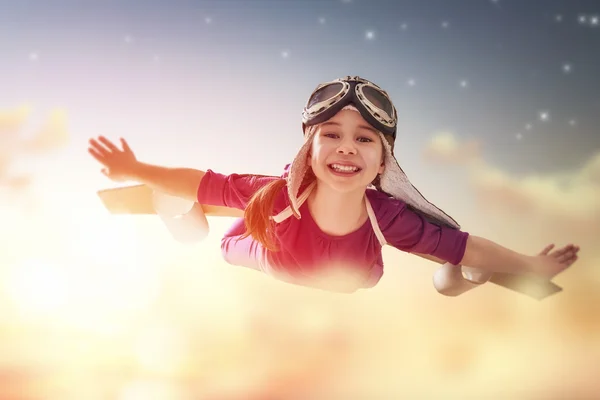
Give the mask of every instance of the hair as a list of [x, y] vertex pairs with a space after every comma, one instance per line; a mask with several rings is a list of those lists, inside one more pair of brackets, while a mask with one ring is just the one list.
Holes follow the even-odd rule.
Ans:
[[[251, 198], [244, 211], [244, 220], [246, 231], [240, 236], [239, 240], [252, 236], [257, 241], [266, 249], [270, 251], [277, 251], [279, 250], [274, 233], [275, 224], [271, 217], [273, 213], [274, 204], [277, 197], [287, 184], [287, 180], [283, 178], [279, 178], [274, 180], [258, 190]], [[314, 181], [316, 177], [310, 165], [302, 181], [301, 187], [305, 187]], [[372, 183], [378, 191], [382, 191], [380, 185], [380, 178], [378, 174]], [[393, 149], [394, 140], [391, 136], [383, 134], [385, 138]]]
[[[241, 239], [251, 236], [260, 243], [268, 250], [275, 251], [279, 250], [274, 233], [275, 222], [270, 218], [273, 214], [274, 203], [277, 197], [287, 184], [287, 180], [282, 177], [271, 182], [258, 190], [251, 198], [244, 212], [244, 219], [246, 231], [240, 238]], [[301, 187], [308, 185], [316, 178], [310, 167], [304, 177]]]

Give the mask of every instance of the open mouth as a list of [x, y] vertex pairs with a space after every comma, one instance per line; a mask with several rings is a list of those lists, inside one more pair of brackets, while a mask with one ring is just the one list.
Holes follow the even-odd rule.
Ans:
[[346, 165], [333, 163], [334, 164], [328, 164], [329, 169], [339, 174], [344, 174], [351, 175], [357, 173], [361, 171], [361, 168], [354, 166], [350, 165]]

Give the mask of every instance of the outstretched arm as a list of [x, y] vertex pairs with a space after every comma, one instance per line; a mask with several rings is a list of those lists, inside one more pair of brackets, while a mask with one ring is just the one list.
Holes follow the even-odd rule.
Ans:
[[580, 247], [570, 244], [562, 249], [551, 254], [547, 254], [553, 245], [548, 246], [539, 254], [534, 256], [524, 255], [506, 248], [487, 239], [475, 236], [469, 236], [467, 243], [465, 252], [460, 264], [493, 273], [526, 274], [541, 276], [550, 279], [559, 273], [571, 266], [577, 259], [577, 254]]
[[201, 181], [205, 173], [204, 171], [188, 168], [174, 168], [166, 167], [144, 163], [138, 163], [132, 171], [132, 180], [143, 183], [155, 190], [177, 197], [192, 201], [197, 201], [197, 192]]
[[174, 196], [196, 202], [198, 187], [205, 173], [204, 171], [188, 168], [172, 168], [149, 164], [138, 161], [130, 147], [124, 139], [120, 139], [122, 149], [101, 135], [98, 139], [90, 139], [88, 152], [104, 166], [102, 173], [114, 181], [135, 181], [145, 184], [155, 190]]
[[[439, 293], [449, 296], [456, 296], [479, 286], [484, 282], [475, 282], [465, 278], [462, 272], [462, 266], [458, 265], [454, 265], [447, 263], [443, 260], [430, 255], [413, 253], [421, 257], [444, 265], [435, 271], [433, 279], [434, 286]], [[577, 260], [578, 256], [579, 247], [571, 244], [564, 246], [563, 248], [551, 251], [555, 246], [554, 244], [548, 244], [537, 256], [547, 256], [555, 259], [559, 262], [570, 266]]]

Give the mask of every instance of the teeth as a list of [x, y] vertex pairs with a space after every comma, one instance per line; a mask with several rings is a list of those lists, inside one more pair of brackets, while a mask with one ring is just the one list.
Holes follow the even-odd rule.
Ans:
[[343, 172], [354, 172], [358, 171], [358, 167], [340, 165], [338, 164], [332, 164], [331, 167], [335, 170]]

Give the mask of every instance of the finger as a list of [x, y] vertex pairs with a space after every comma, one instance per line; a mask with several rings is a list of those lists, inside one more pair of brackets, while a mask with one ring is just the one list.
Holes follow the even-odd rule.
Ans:
[[555, 245], [554, 244], [550, 244], [544, 248], [541, 252], [540, 255], [547, 255], [552, 248], [554, 248]]
[[123, 149], [127, 152], [132, 153], [132, 151], [127, 142], [124, 138], [120, 138], [120, 141]]
[[568, 265], [570, 266], [575, 263], [578, 259], [578, 256], [574, 256], [570, 261], [569, 259]]
[[557, 258], [557, 259], [559, 262], [564, 263], [569, 262], [572, 258], [576, 257], [575, 253], [574, 253], [570, 251], [566, 253]]
[[108, 169], [104, 168], [101, 171], [101, 173], [108, 177], [109, 176]]
[[560, 257], [567, 253], [568, 252], [572, 251], [572, 245], [567, 245], [562, 248], [555, 251], [552, 255], [555, 257]]
[[105, 137], [104, 136], [100, 136], [99, 139], [99, 141], [109, 149], [109, 150], [113, 152], [117, 152], [120, 151], [112, 142]]
[[110, 151], [101, 144], [96, 140], [94, 139], [90, 139], [89, 142], [90, 147], [92, 148], [99, 153], [106, 157], [110, 156]]
[[88, 153], [93, 157], [99, 162], [103, 164], [107, 163], [106, 162], [105, 156], [93, 148], [89, 147], [91, 148], [88, 148]]

